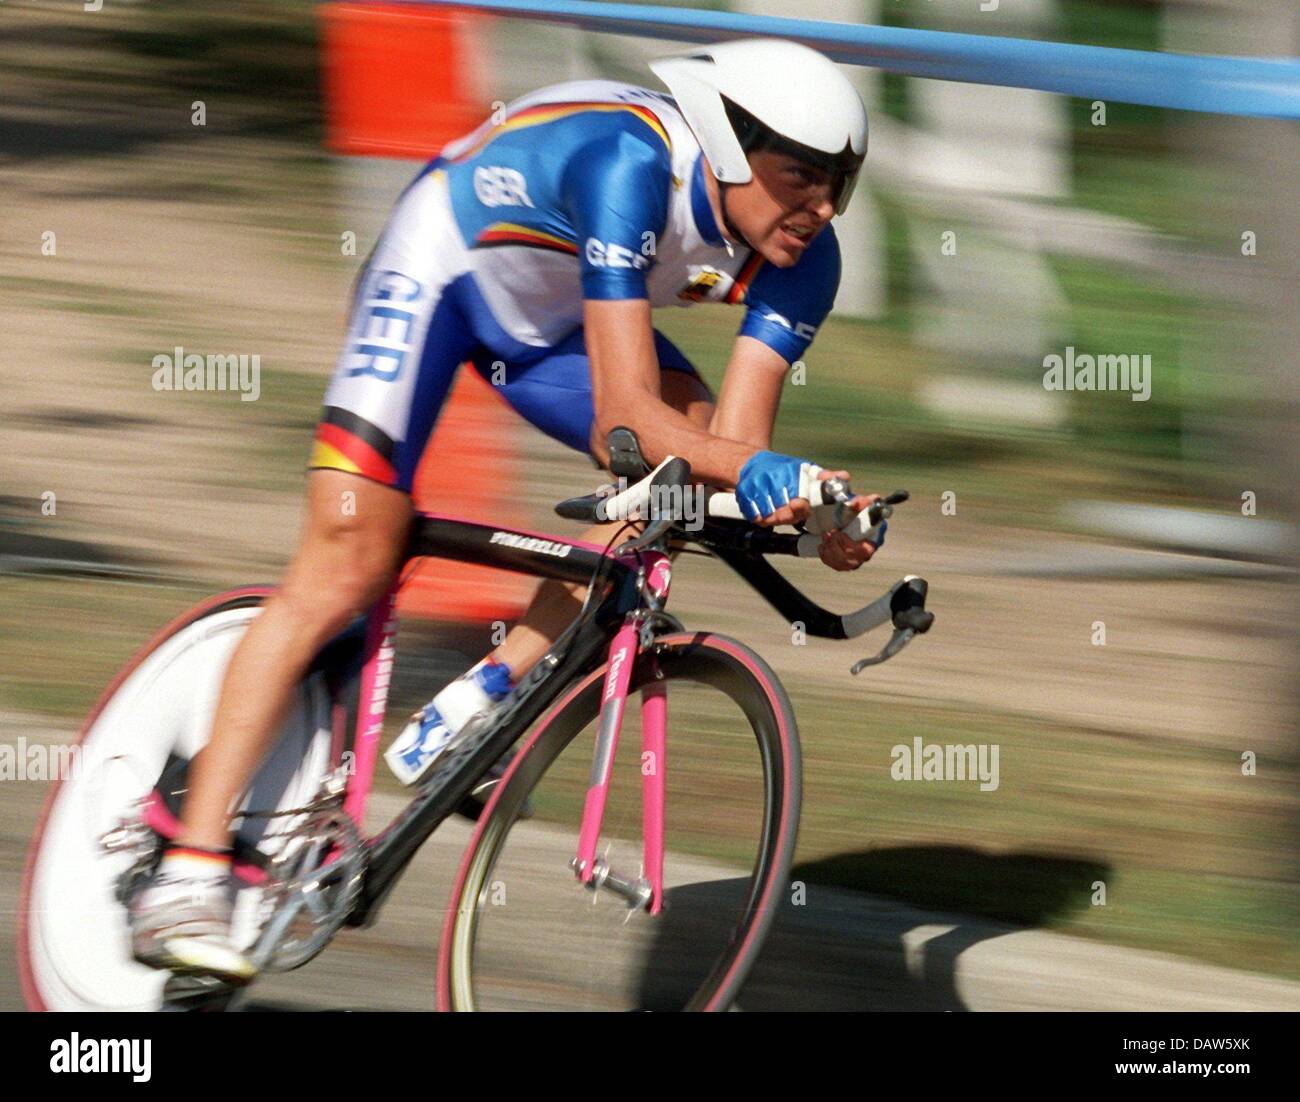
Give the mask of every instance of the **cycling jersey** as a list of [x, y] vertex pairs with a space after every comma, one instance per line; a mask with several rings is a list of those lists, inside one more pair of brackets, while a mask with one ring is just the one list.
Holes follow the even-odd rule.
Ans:
[[[746, 307], [740, 329], [791, 362], [801, 357], [832, 304], [839, 281], [839, 250], [830, 226], [824, 227], [792, 268], [775, 268], [746, 247], [728, 248], [709, 205], [698, 144], [668, 95], [611, 81], [582, 81], [545, 88], [510, 105], [502, 117], [449, 144], [403, 193], [357, 285], [348, 338], [328, 392], [311, 466], [345, 469], [409, 490], [416, 465], [459, 363], [470, 361], [524, 417], [567, 445], [586, 451], [593, 409], [582, 327], [583, 299], [647, 299], [653, 307], [721, 301]], [[681, 352], [655, 333], [661, 369], [695, 372]]]

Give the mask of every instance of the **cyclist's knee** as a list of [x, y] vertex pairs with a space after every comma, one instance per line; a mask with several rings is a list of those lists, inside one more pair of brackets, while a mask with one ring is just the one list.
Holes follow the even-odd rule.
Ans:
[[313, 479], [306, 535], [282, 587], [282, 595], [303, 619], [339, 628], [382, 596], [398, 566], [412, 515], [409, 499], [397, 491], [335, 472], [317, 472]]

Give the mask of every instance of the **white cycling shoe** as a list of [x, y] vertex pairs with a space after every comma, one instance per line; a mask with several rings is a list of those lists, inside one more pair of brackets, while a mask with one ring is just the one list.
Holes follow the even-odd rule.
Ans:
[[207, 976], [232, 985], [245, 985], [257, 975], [257, 966], [231, 941], [231, 920], [233, 909], [226, 881], [216, 882], [209, 878], [169, 878], [150, 884], [139, 896], [129, 911], [134, 958], [142, 963], [180, 975]]

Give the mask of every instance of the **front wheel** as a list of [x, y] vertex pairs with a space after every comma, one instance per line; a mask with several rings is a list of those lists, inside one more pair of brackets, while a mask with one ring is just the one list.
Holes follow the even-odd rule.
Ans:
[[[764, 661], [742, 644], [715, 634], [662, 635], [634, 671], [597, 852], [610, 868], [633, 878], [642, 874], [641, 781], [645, 768], [663, 768], [666, 780], [664, 907], [657, 915], [609, 891], [581, 884], [572, 869], [599, 715], [604, 666], [570, 687], [530, 734], [482, 815], [456, 879], [441, 940], [438, 1005], [449, 1010], [729, 1009], [753, 965], [785, 892], [795, 845], [800, 805], [801, 759], [793, 713], [782, 687]], [[667, 692], [667, 739], [663, 762], [648, 762], [642, 754], [636, 692]], [[526, 800], [533, 814], [520, 818]]]

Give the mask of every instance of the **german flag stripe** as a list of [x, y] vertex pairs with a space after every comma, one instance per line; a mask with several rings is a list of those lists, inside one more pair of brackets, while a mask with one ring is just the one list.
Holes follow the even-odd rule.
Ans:
[[744, 302], [749, 286], [763, 262], [762, 255], [754, 251], [745, 262], [736, 276], [732, 286], [724, 300], [729, 304], [734, 304]]
[[497, 223], [486, 228], [477, 236], [474, 248], [485, 248], [512, 245], [548, 249], [576, 256], [578, 252], [576, 243], [546, 232], [517, 224], [505, 223]]
[[368, 444], [383, 459], [391, 461], [395, 453], [395, 448], [393, 440], [377, 426], [354, 413], [343, 408], [325, 406], [322, 411], [321, 422], [338, 427]]
[[505, 133], [528, 127], [546, 124], [586, 112], [628, 112], [640, 119], [655, 132], [671, 153], [671, 141], [666, 130], [656, 115], [648, 109], [637, 105], [600, 102], [575, 102], [543, 104], [522, 110], [491, 130], [481, 139], [454, 159], [452, 163], [461, 163], [473, 157], [494, 139]]
[[322, 441], [318, 440], [314, 442], [307, 469], [331, 469], [353, 474], [362, 474], [361, 469], [357, 465], [336, 449]]
[[378, 453], [370, 444], [339, 426], [322, 422], [317, 428], [315, 443], [309, 464], [312, 469], [334, 469], [361, 475], [387, 485], [396, 483], [396, 472], [393, 464]]

